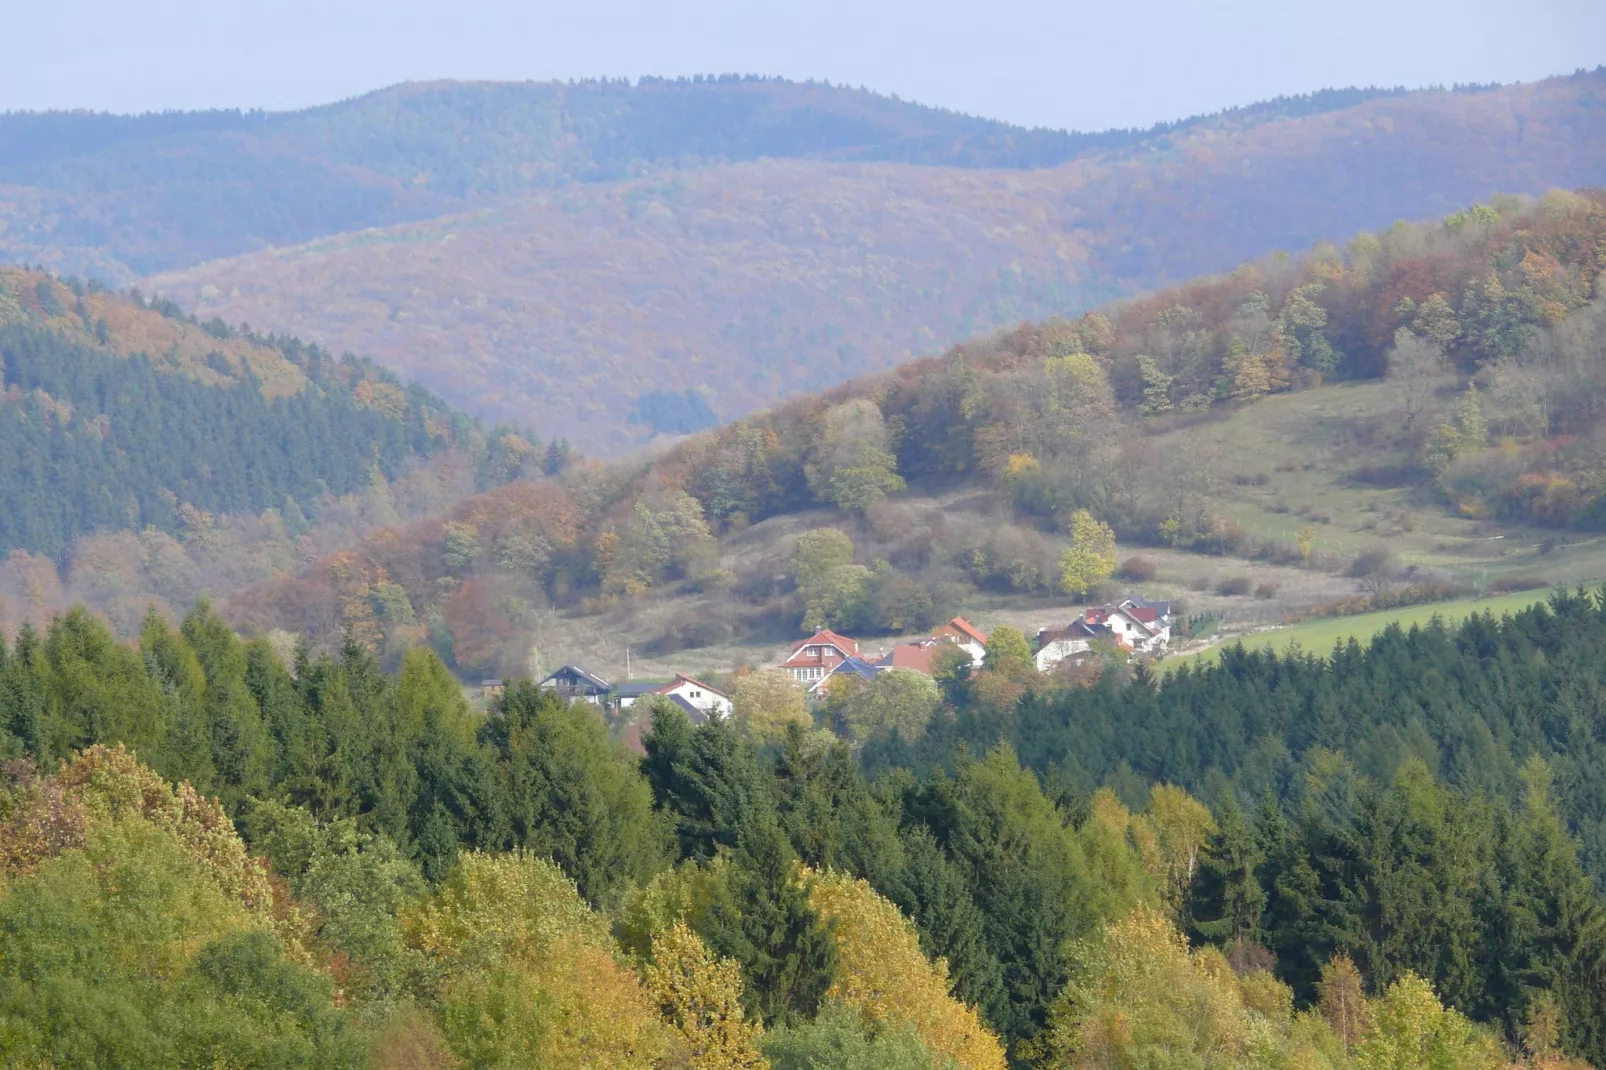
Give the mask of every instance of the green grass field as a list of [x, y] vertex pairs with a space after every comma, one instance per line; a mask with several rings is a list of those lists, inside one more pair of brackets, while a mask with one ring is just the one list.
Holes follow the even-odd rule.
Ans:
[[1168, 670], [1189, 664], [1197, 665], [1215, 662], [1224, 648], [1241, 642], [1247, 650], [1275, 649], [1281, 652], [1297, 643], [1304, 652], [1325, 655], [1336, 643], [1352, 637], [1364, 643], [1390, 624], [1397, 623], [1403, 628], [1426, 624], [1437, 616], [1449, 624], [1455, 624], [1474, 614], [1489, 613], [1497, 617], [1520, 610], [1549, 597], [1548, 591], [1524, 591], [1509, 594], [1425, 604], [1344, 617], [1315, 619], [1286, 627], [1231, 638], [1201, 651], [1165, 658], [1161, 665]]

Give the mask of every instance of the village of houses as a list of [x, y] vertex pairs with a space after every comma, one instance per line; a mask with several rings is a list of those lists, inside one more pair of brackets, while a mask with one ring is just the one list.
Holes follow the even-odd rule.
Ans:
[[[879, 652], [866, 651], [855, 639], [824, 629], [794, 644], [787, 658], [773, 667], [789, 673], [810, 699], [819, 701], [842, 673], [870, 682], [880, 673], [898, 669], [932, 675], [936, 653], [946, 644], [958, 648], [977, 669], [984, 663], [988, 636], [963, 617], [954, 617], [925, 638], [897, 643]], [[1171, 603], [1130, 595], [1117, 603], [1086, 608], [1067, 625], [1039, 629], [1036, 635], [1035, 665], [1039, 672], [1050, 673], [1068, 661], [1076, 662], [1089, 656], [1099, 644], [1150, 657], [1165, 653], [1171, 643], [1173, 623]], [[625, 710], [653, 695], [681, 708], [695, 724], [730, 715], [733, 701], [723, 691], [680, 672], [667, 682], [611, 682], [577, 664], [565, 664], [541, 680], [538, 686], [574, 700], [612, 710]], [[502, 681], [486, 680], [481, 690], [490, 699], [501, 692]]]

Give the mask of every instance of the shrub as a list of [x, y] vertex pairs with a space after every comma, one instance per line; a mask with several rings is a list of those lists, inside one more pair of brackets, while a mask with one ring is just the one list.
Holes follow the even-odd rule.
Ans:
[[1348, 569], [1348, 575], [1357, 578], [1363, 578], [1389, 572], [1392, 564], [1392, 555], [1389, 550], [1382, 548], [1375, 548], [1357, 555]]
[[1500, 578], [1491, 583], [1490, 590], [1494, 593], [1510, 593], [1544, 588], [1550, 585], [1546, 579], [1535, 574], [1523, 573]]
[[1268, 582], [1262, 582], [1255, 587], [1254, 595], [1257, 599], [1264, 600], [1269, 600], [1275, 597], [1279, 588], [1277, 584]]
[[1217, 584], [1216, 591], [1220, 596], [1241, 596], [1249, 594], [1252, 588], [1252, 583], [1247, 577], [1236, 576], [1226, 578]]
[[1118, 574], [1121, 579], [1134, 582], [1148, 582], [1154, 580], [1158, 574], [1157, 564], [1151, 559], [1143, 556], [1133, 556], [1126, 559], [1120, 567]]

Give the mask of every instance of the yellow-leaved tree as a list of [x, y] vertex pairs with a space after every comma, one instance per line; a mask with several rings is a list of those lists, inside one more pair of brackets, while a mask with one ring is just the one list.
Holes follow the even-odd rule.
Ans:
[[803, 689], [788, 672], [778, 669], [765, 669], [742, 676], [731, 686], [731, 697], [737, 721], [768, 740], [784, 739], [788, 726], [795, 724], [803, 728], [812, 727], [813, 721], [805, 707]]
[[731, 959], [716, 957], [683, 921], [677, 921], [652, 939], [652, 960], [645, 968], [645, 985], [665, 1022], [676, 1032], [687, 1070], [757, 1070], [768, 1065], [759, 1050], [763, 1035], [761, 1024], [745, 1019], [742, 1004], [742, 979], [739, 965]]
[[837, 977], [826, 997], [856, 1009], [869, 1028], [911, 1028], [935, 1057], [951, 1060], [965, 1070], [1002, 1070], [1006, 1066], [1002, 1044], [983, 1024], [976, 1010], [953, 997], [945, 961], [930, 962], [921, 951], [917, 929], [899, 910], [862, 880], [829, 871], [815, 879], [810, 900], [823, 918], [835, 922], [834, 934], [838, 957]]
[[1409, 971], [1380, 996], [1368, 1002], [1365, 1029], [1361, 1040], [1354, 1050], [1354, 1063], [1361, 1070], [1496, 1070], [1507, 1065], [1501, 1045], [1491, 1031], [1472, 1022], [1453, 1009], [1444, 1007], [1426, 981]]
[[1236, 1070], [1241, 1067], [1292, 1068], [1341, 1067], [1346, 1065], [1344, 1045], [1315, 1012], [1294, 1013], [1291, 990], [1263, 970], [1238, 977], [1216, 948], [1192, 949], [1164, 912], [1143, 906], [1071, 947], [1072, 979], [1050, 1010], [1050, 1026], [1039, 1065], [1062, 1070], [1089, 1068], [1185, 1066], [1208, 1070]]
[[441, 1031], [456, 1056], [469, 1066], [505, 1068], [533, 1066], [613, 1068], [650, 1067], [667, 1050], [668, 1032], [635, 972], [624, 964], [606, 920], [586, 906], [572, 882], [550, 861], [520, 854], [497, 855], [468, 853], [432, 898], [402, 917], [409, 943], [432, 956], [442, 978], [438, 1012]]
[[1078, 509], [1072, 515], [1069, 526], [1071, 544], [1061, 555], [1059, 562], [1061, 588], [1074, 597], [1084, 595], [1111, 576], [1116, 568], [1116, 546], [1114, 532], [1085, 509]]

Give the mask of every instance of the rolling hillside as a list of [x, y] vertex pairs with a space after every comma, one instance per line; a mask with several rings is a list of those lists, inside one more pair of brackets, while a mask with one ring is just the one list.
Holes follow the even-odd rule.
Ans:
[[372, 363], [332, 354], [287, 336], [264, 336], [186, 317], [174, 304], [33, 272], [0, 269], [0, 622], [11, 627], [79, 598], [114, 617], [126, 632], [149, 603], [187, 605], [206, 589], [227, 589], [294, 567], [296, 561], [349, 541], [374, 527], [443, 508], [457, 498], [564, 461], [562, 445], [554, 451], [506, 427], [488, 429]]
[[1386, 95], [1311, 114], [1189, 124], [1084, 154], [1058, 167], [1009, 171], [809, 159], [729, 163], [643, 178], [562, 188], [427, 222], [341, 235], [159, 275], [151, 285], [209, 314], [292, 330], [367, 354], [421, 381], [454, 403], [497, 418], [537, 418], [592, 452], [619, 454], [665, 434], [742, 415], [789, 395], [893, 365], [996, 327], [1081, 309], [1263, 255], [1445, 212], [1498, 192], [1529, 193], [1606, 182], [1606, 71], [1493, 90]]
[[[557, 480], [517, 484], [460, 502], [444, 514], [390, 529], [229, 599], [224, 611], [246, 631], [283, 627], [328, 645], [349, 631], [392, 653], [425, 638], [464, 673], [521, 671], [575, 656], [601, 671], [621, 667], [630, 646], [639, 669], [717, 669], [771, 658], [809, 616], [860, 637], [915, 632], [959, 608], [990, 623], [1055, 624], [1082, 595], [1063, 581], [1061, 555], [1080, 510], [1111, 528], [1130, 582], [1240, 627], [1311, 612], [1340, 613], [1606, 577], [1606, 406], [1606, 307], [1599, 297], [1606, 245], [1606, 194], [1596, 191], [1488, 204], [1291, 257], [1271, 257], [1077, 318], [1030, 325], [778, 406], [648, 457], [576, 467]], [[837, 528], [830, 583], [800, 584], [791, 563], [802, 534]]]

